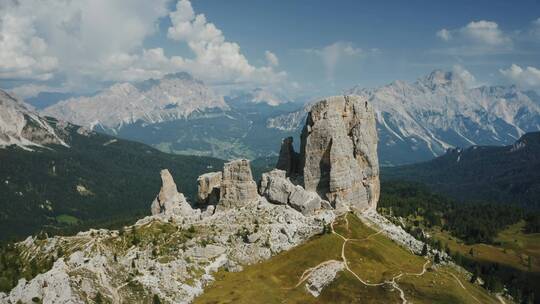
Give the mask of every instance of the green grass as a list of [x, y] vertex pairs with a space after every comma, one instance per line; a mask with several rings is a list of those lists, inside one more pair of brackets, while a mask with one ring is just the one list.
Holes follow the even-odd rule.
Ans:
[[78, 218], [70, 215], [65, 214], [61, 214], [61, 215], [56, 216], [56, 221], [61, 224], [73, 225], [77, 225], [80, 221]]
[[[315, 237], [306, 243], [258, 264], [246, 266], [242, 272], [232, 273], [221, 271], [217, 273], [215, 282], [208, 286], [203, 295], [196, 299], [194, 303], [400, 303], [399, 293], [387, 284], [375, 287], [363, 285], [349, 271], [340, 272], [335, 280], [325, 288], [320, 296], [316, 298], [307, 293], [304, 284], [295, 287], [303, 272], [307, 269], [327, 260], [341, 260], [341, 248], [344, 241], [334, 233]], [[374, 283], [386, 280], [400, 273], [421, 273], [425, 259], [414, 255], [387, 238], [368, 227], [353, 215], [348, 215], [349, 229], [342, 218], [335, 225], [336, 231], [347, 238], [362, 239], [347, 243], [345, 251], [351, 269], [363, 279]], [[483, 303], [495, 303], [496, 301], [481, 288], [471, 284], [462, 276], [453, 269], [446, 267], [439, 267], [426, 272], [425, 276], [404, 275], [396, 281], [404, 289], [406, 298], [415, 303], [474, 303], [473, 296]], [[450, 273], [458, 277], [466, 289], [463, 289]]]

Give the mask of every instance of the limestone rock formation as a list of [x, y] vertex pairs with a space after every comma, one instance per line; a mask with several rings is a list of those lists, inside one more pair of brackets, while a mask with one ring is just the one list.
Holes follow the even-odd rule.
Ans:
[[267, 198], [269, 202], [283, 205], [288, 204], [290, 194], [294, 191], [295, 187], [286, 177], [286, 172], [278, 169], [273, 170], [262, 174], [260, 187], [259, 188], [259, 193]]
[[228, 208], [229, 207], [238, 207], [248, 202], [257, 200], [259, 196], [257, 192], [257, 185], [253, 179], [249, 161], [244, 159], [240, 160], [235, 160], [224, 164], [223, 176], [220, 189], [220, 199], [218, 207]]
[[151, 208], [152, 215], [174, 215], [187, 216], [192, 214], [193, 210], [185, 198], [183, 194], [178, 192], [177, 187], [170, 172], [166, 169], [160, 171], [162, 182], [162, 186], [159, 193], [152, 203]]
[[[320, 101], [312, 106], [307, 118], [301, 137], [301, 148], [297, 172], [290, 171], [302, 177], [305, 190], [318, 193], [322, 198], [326, 199], [336, 208], [341, 210], [350, 208], [359, 211], [376, 207], [380, 190], [377, 145], [378, 140], [373, 109], [365, 97], [354, 96], [338, 96], [330, 97]], [[283, 144], [280, 159], [280, 165], [284, 166], [294, 153], [283, 147], [292, 146], [287, 139]]]
[[202, 206], [214, 205], [217, 204], [220, 198], [220, 190], [222, 178], [222, 172], [209, 172], [211, 173], [206, 173], [198, 177], [197, 181], [198, 187], [198, 192], [197, 197], [199, 205]]
[[293, 142], [293, 137], [288, 137], [283, 139], [276, 168], [282, 170], [286, 171], [286, 176], [290, 176], [296, 174], [298, 170], [298, 163], [299, 155], [294, 151]]
[[310, 273], [305, 285], [307, 291], [315, 297], [318, 297], [324, 288], [331, 283], [335, 279], [339, 272], [343, 271], [345, 268], [344, 262], [332, 260], [317, 266], [311, 273]]
[[259, 190], [260, 194], [265, 197], [271, 202], [277, 204], [289, 205], [298, 211], [305, 215], [309, 215], [320, 209], [330, 209], [331, 207], [328, 202], [321, 199], [316, 193], [307, 191], [301, 185], [294, 185], [286, 176], [286, 171], [275, 169], [269, 172], [263, 173]]

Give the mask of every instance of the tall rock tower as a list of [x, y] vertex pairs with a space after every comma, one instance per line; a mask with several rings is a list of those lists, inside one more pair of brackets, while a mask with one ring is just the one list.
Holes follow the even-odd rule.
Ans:
[[301, 137], [301, 151], [297, 160], [290, 159], [298, 162], [297, 172], [287, 172], [292, 176], [300, 176], [306, 190], [317, 192], [323, 199], [327, 199], [336, 209], [346, 209], [363, 210], [376, 207], [379, 198], [380, 188], [377, 148], [378, 139], [373, 108], [365, 98], [356, 95], [328, 97], [314, 104], [309, 113]]

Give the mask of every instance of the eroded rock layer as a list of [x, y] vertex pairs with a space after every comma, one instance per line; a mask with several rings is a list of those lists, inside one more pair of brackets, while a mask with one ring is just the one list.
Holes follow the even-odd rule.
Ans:
[[247, 202], [256, 201], [259, 197], [257, 191], [257, 185], [253, 179], [249, 161], [244, 159], [240, 160], [235, 160], [224, 164], [223, 175], [220, 190], [220, 200], [218, 205], [223, 208], [234, 207], [239, 207]]
[[159, 193], [152, 203], [151, 208], [152, 215], [178, 215], [183, 216], [191, 215], [193, 210], [182, 193], [178, 192], [177, 187], [170, 172], [166, 169], [160, 171], [162, 182], [162, 186]]
[[198, 186], [198, 195], [197, 193], [198, 204], [202, 206], [213, 205], [217, 204], [219, 200], [220, 196], [220, 190], [222, 178], [222, 172], [212, 172], [201, 175], [197, 180]]
[[[329, 97], [316, 103], [309, 112], [301, 137], [301, 149], [299, 157], [299, 164], [296, 170], [292, 169], [291, 175], [296, 174], [302, 178], [305, 190], [318, 193], [322, 198], [328, 200], [336, 209], [348, 209], [363, 210], [376, 207], [380, 190], [377, 145], [378, 140], [373, 109], [364, 97], [354, 96], [339, 96]], [[282, 154], [279, 159], [291, 159], [288, 155], [295, 155], [282, 146]]]

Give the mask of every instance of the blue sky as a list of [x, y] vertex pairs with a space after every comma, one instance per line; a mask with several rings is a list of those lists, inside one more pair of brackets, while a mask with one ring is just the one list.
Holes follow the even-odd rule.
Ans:
[[75, 1], [65, 4], [59, 0], [20, 0], [18, 4], [7, 1], [0, 2], [0, 87], [9, 88], [21, 95], [31, 95], [41, 90], [89, 92], [116, 81], [136, 81], [177, 71], [186, 71], [225, 92], [229, 89], [264, 87], [293, 96], [302, 95], [314, 96], [337, 94], [354, 85], [369, 87], [385, 84], [397, 79], [412, 81], [436, 69], [453, 70], [465, 74], [472, 85], [493, 84], [516, 84], [528, 89], [540, 89], [540, 1], [264, 1], [260, 0], [230, 1], [195, 0], [191, 1], [97, 0]]

